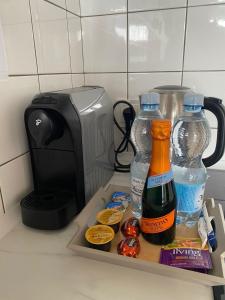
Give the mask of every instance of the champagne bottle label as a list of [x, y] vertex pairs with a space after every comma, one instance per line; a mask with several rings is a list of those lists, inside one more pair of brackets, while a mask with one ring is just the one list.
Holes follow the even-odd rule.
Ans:
[[204, 192], [205, 188], [205, 184], [190, 184], [176, 183], [175, 181], [175, 185], [177, 197], [177, 207], [178, 211], [183, 212], [190, 213], [194, 213], [198, 211], [202, 208]]
[[148, 189], [151, 188], [165, 184], [169, 182], [173, 179], [173, 174], [171, 169], [169, 172], [162, 174], [148, 177], [147, 187]]
[[171, 227], [173, 226], [175, 217], [175, 209], [169, 213], [161, 217], [157, 218], [141, 218], [141, 231], [145, 233], [152, 234], [159, 233], [165, 231]]

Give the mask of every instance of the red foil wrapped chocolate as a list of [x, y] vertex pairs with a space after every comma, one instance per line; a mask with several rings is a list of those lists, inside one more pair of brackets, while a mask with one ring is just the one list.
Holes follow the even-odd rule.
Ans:
[[128, 237], [128, 238], [121, 240], [117, 247], [117, 250], [118, 254], [125, 256], [132, 257], [136, 258], [140, 251], [140, 245], [139, 240], [135, 237]]
[[121, 231], [125, 237], [138, 237], [140, 233], [140, 227], [139, 220], [136, 218], [132, 217], [130, 218], [124, 222], [121, 228]]

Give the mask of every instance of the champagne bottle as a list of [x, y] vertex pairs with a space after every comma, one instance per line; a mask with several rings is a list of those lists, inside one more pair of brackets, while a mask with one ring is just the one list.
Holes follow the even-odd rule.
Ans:
[[170, 161], [170, 142], [171, 122], [168, 120], [157, 119], [152, 121], [151, 131], [152, 141], [152, 153], [149, 170], [146, 180], [142, 198], [142, 208], [141, 229], [144, 239], [151, 243], [163, 245], [172, 242], [175, 236], [176, 203], [176, 195]]

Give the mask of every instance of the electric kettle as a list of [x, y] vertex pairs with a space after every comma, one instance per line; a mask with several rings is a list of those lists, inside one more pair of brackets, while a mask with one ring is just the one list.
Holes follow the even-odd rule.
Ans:
[[[160, 86], [153, 89], [150, 91], [154, 91], [160, 94], [160, 111], [164, 117], [171, 120], [172, 124], [174, 124], [175, 120], [180, 116], [183, 111], [183, 104], [184, 94], [191, 91], [191, 89], [187, 87], [169, 85], [167, 86]], [[218, 125], [217, 128], [217, 137], [215, 150], [213, 154], [208, 157], [203, 159], [203, 162], [206, 167], [212, 166], [213, 165], [220, 160], [224, 153], [225, 145], [225, 108], [222, 103], [221, 99], [210, 97], [204, 97], [204, 109], [208, 110], [214, 114], [217, 120]]]

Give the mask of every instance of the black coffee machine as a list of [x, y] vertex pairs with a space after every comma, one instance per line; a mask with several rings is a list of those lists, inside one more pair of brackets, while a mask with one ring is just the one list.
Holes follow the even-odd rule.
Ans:
[[25, 197], [21, 202], [22, 220], [25, 225], [35, 228], [42, 229], [58, 229], [67, 225], [72, 219], [77, 214], [82, 210], [86, 203], [99, 187], [107, 183], [113, 173], [114, 160], [113, 129], [112, 103], [102, 87], [82, 87], [54, 93], [46, 93], [36, 96], [33, 100], [31, 105], [25, 110], [25, 123], [30, 151], [34, 185], [34, 191]]

